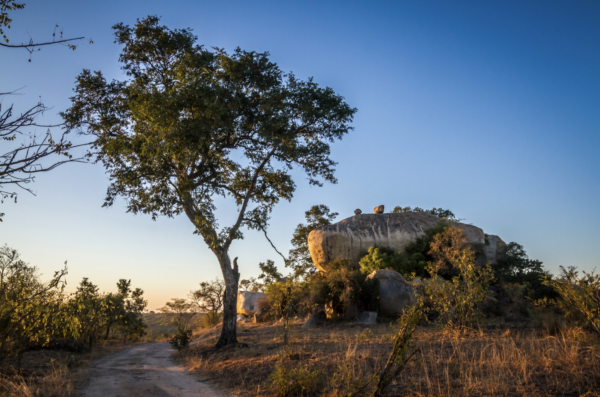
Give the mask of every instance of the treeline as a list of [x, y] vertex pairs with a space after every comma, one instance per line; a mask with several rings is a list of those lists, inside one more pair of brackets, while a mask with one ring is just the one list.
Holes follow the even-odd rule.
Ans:
[[49, 281], [42, 281], [37, 268], [21, 260], [18, 251], [5, 245], [0, 250], [0, 365], [7, 365], [12, 362], [18, 367], [22, 356], [26, 351], [45, 348], [59, 348], [77, 351], [89, 350], [101, 338], [117, 337], [123, 340], [140, 337], [146, 334], [146, 326], [143, 320], [142, 313], [148, 304], [143, 298], [143, 290], [138, 288], [131, 290], [131, 280], [120, 279], [117, 285], [117, 291], [113, 293], [100, 293], [99, 288], [86, 278], [82, 280], [74, 293], [68, 294], [64, 292], [67, 267], [55, 273]]

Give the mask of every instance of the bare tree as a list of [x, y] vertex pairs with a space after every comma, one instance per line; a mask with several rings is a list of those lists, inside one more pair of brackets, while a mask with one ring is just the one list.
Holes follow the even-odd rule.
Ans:
[[[85, 144], [75, 145], [67, 139], [65, 132], [59, 132], [52, 135], [51, 128], [60, 126], [56, 125], [45, 125], [37, 123], [36, 119], [49, 109], [44, 104], [40, 102], [19, 115], [13, 115], [13, 104], [9, 105], [7, 109], [3, 111], [2, 102], [5, 96], [14, 95], [16, 91], [0, 92], [0, 142], [2, 146], [0, 153], [0, 203], [9, 198], [16, 200], [18, 195], [17, 190], [21, 189], [33, 194], [32, 189], [27, 185], [34, 181], [36, 174], [50, 171], [63, 164], [70, 162], [83, 162], [89, 159], [89, 153], [82, 153], [78, 156], [73, 156], [72, 150]], [[7, 48], [24, 48], [31, 54], [40, 46], [56, 44], [65, 45], [73, 50], [77, 47], [70, 42], [84, 38], [63, 39], [63, 32], [60, 30], [60, 37], [56, 41], [56, 24], [52, 41], [35, 43], [31, 38], [29, 44], [11, 45], [3, 29], [11, 28], [10, 12], [23, 9], [25, 4], [20, 4], [13, 0], [0, 0], [0, 46]], [[47, 132], [37, 135], [25, 130], [42, 127]], [[0, 213], [0, 222], [4, 214]], [[19, 137], [24, 139], [19, 143]]]
[[223, 301], [225, 290], [225, 284], [222, 280], [216, 279], [209, 282], [200, 282], [200, 289], [190, 292], [190, 299], [196, 304], [200, 311], [206, 313], [210, 325], [216, 325], [220, 319], [220, 313], [223, 307]]

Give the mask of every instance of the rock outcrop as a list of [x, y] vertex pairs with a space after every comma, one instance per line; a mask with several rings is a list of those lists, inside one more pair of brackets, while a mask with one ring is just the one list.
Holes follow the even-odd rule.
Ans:
[[499, 237], [495, 235], [485, 235], [485, 243], [482, 249], [483, 255], [478, 256], [478, 264], [483, 265], [487, 264], [488, 262], [494, 264], [501, 258], [506, 254], [507, 248], [507, 244]]
[[241, 291], [238, 292], [237, 307], [237, 314], [242, 314], [251, 318], [254, 314], [267, 305], [267, 295], [260, 292]]
[[383, 214], [384, 212], [384, 205], [381, 205], [374, 208], [374, 213], [377, 214]]
[[[423, 212], [405, 212], [403, 213], [371, 214], [362, 214], [345, 219], [337, 223], [320, 227], [310, 232], [308, 239], [309, 250], [315, 266], [322, 271], [327, 271], [327, 264], [338, 258], [347, 259], [356, 267], [361, 257], [366, 255], [370, 247], [381, 247], [396, 251], [404, 250], [406, 246], [424, 234], [425, 230], [436, 226], [440, 219], [434, 215]], [[475, 246], [477, 252], [485, 245], [485, 236], [481, 228], [474, 226], [456, 222], [448, 222], [463, 229], [468, 242]]]
[[362, 210], [358, 209], [357, 208], [354, 212], [355, 215], [358, 215], [362, 214]]
[[367, 279], [379, 279], [379, 307], [381, 315], [387, 317], [396, 317], [401, 315], [405, 307], [416, 303], [416, 296], [412, 285], [399, 273], [393, 270], [385, 269], [387, 270], [377, 270], [370, 274]]

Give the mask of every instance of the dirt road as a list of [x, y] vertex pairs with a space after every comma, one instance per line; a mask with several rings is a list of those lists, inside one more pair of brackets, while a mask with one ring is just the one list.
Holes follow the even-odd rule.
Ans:
[[224, 397], [225, 395], [213, 389], [208, 385], [197, 380], [195, 376], [173, 362], [168, 358], [173, 352], [167, 342], [149, 343], [120, 352], [103, 358], [95, 362], [89, 374], [89, 380], [82, 392], [82, 396], [89, 397], [141, 397], [145, 396], [160, 397], [189, 397], [193, 396], [210, 397]]

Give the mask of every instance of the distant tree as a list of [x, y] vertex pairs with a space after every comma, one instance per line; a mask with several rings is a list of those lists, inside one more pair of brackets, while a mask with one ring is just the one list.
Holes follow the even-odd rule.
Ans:
[[78, 328], [75, 334], [86, 343], [91, 349], [99, 334], [105, 327], [108, 321], [112, 302], [108, 301], [99, 293], [99, 288], [95, 285], [87, 278], [83, 278], [76, 290], [69, 300], [69, 311], [78, 324]]
[[249, 279], [245, 279], [241, 280], [239, 284], [240, 288], [247, 291], [256, 292], [263, 292], [265, 287], [263, 283], [259, 282], [255, 277], [250, 277]]
[[[335, 183], [334, 163], [330, 158], [330, 142], [340, 139], [352, 129], [349, 125], [356, 110], [350, 107], [332, 89], [319, 87], [312, 79], [301, 81], [292, 74], [283, 74], [267, 53], [248, 52], [237, 48], [232, 55], [219, 48], [211, 52], [198, 45], [190, 30], [172, 30], [160, 25], [157, 17], [151, 16], [137, 22], [134, 28], [121, 24], [114, 26], [117, 42], [123, 46], [120, 60], [129, 80], [107, 82], [101, 73], [86, 70], [78, 77], [71, 108], [62, 114], [69, 130], [79, 130], [97, 137], [94, 144], [111, 180], [105, 204], [110, 207], [118, 196], [126, 197], [128, 212], [151, 214], [154, 220], [160, 215], [173, 216], [184, 213], [218, 259], [226, 286], [223, 325], [217, 348], [236, 342], [236, 307], [239, 273], [236, 262], [230, 259], [229, 250], [234, 240], [243, 238], [242, 227], [265, 230], [273, 207], [282, 199], [291, 200], [295, 187], [290, 171], [293, 166], [301, 167], [307, 174], [311, 185], [322, 185], [320, 179]], [[214, 196], [231, 197], [239, 208], [233, 225], [218, 230]]]
[[449, 210], [440, 208], [435, 208], [428, 210], [423, 209], [419, 207], [412, 208], [410, 207], [404, 207], [396, 206], [392, 211], [392, 213], [413, 212], [423, 212], [431, 214], [443, 219], [454, 221], [458, 221], [453, 212]]
[[221, 280], [216, 279], [209, 282], [200, 282], [200, 289], [190, 292], [190, 299], [196, 304], [200, 311], [206, 313], [209, 325], [216, 325], [219, 321], [220, 317], [219, 313], [221, 312], [223, 305], [223, 300], [225, 289], [225, 283]]
[[313, 205], [309, 210], [305, 212], [305, 217], [308, 224], [298, 224], [295, 230], [291, 242], [293, 247], [289, 252], [288, 260], [286, 262], [286, 266], [291, 267], [293, 271], [293, 277], [296, 279], [305, 279], [316, 271], [308, 247], [308, 236], [310, 232], [319, 227], [331, 224], [334, 219], [339, 215], [335, 212], [331, 212], [327, 205]]
[[197, 315], [199, 311], [199, 307], [193, 302], [186, 299], [178, 298], [172, 298], [170, 302], [165, 303], [165, 306], [159, 309], [157, 309], [163, 313], [168, 314], [165, 321], [175, 326], [178, 331], [188, 331], [191, 327], [190, 323], [193, 317]]
[[273, 260], [267, 260], [266, 264], [263, 262], [259, 263], [259, 267], [261, 271], [261, 273], [258, 278], [261, 280], [265, 287], [281, 280], [283, 276], [278, 270]]

